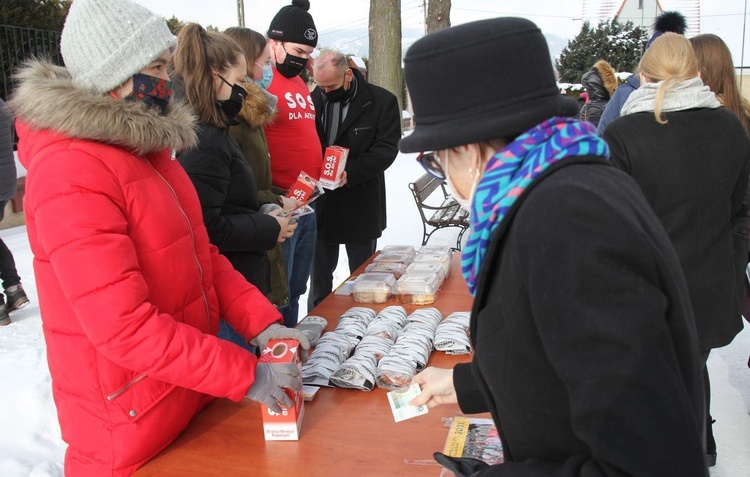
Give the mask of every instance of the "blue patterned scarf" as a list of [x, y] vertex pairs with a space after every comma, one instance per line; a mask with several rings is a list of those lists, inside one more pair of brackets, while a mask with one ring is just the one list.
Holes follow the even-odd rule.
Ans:
[[496, 153], [488, 162], [483, 175], [477, 187], [472, 204], [470, 233], [462, 255], [462, 272], [467, 282], [472, 296], [476, 291], [478, 274], [493, 233], [500, 224], [513, 204], [534, 179], [551, 165], [567, 157], [591, 155], [609, 157], [609, 149], [605, 142], [597, 136], [593, 125], [570, 118], [553, 117], [522, 134], [513, 142]]

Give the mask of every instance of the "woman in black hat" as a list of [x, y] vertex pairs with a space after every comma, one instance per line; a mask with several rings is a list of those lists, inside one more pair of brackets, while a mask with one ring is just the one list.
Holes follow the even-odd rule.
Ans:
[[[418, 158], [431, 173], [446, 180], [458, 200], [470, 201], [471, 233], [463, 252], [462, 269], [474, 299], [470, 333], [475, 352], [472, 362], [449, 369], [429, 368], [415, 377], [423, 391], [411, 404], [437, 405], [456, 401], [465, 413], [491, 412], [503, 442], [505, 463], [489, 467], [481, 461], [449, 458], [437, 453], [436, 458], [459, 475], [477, 475], [707, 476], [701, 441], [703, 421], [698, 418], [703, 402], [696, 334], [688, 294], [678, 260], [665, 232], [634, 181], [607, 162], [608, 148], [596, 135], [592, 125], [573, 119], [577, 112], [575, 101], [558, 94], [545, 38], [532, 22], [515, 18], [500, 18], [462, 25], [427, 36], [412, 45], [405, 58], [405, 75], [412, 97], [416, 130], [400, 142], [402, 152], [434, 151]], [[493, 61], [485, 61], [487, 51], [493, 51]]]

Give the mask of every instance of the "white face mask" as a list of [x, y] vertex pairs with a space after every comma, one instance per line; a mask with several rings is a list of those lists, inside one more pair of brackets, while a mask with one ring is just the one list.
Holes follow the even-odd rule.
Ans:
[[476, 180], [472, 185], [470, 196], [468, 199], [461, 196], [453, 185], [448, 169], [448, 151], [446, 151], [445, 161], [441, 161], [441, 165], [445, 173], [446, 179], [446, 184], [450, 193], [461, 207], [470, 212], [474, 197], [477, 185]]

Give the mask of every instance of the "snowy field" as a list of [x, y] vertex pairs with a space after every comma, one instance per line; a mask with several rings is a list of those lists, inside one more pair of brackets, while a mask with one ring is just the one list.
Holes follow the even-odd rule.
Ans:
[[[30, 250], [25, 226], [0, 231], [0, 235], [14, 254], [23, 283], [31, 302], [25, 309], [12, 313], [12, 325], [0, 328], [0, 477], [59, 477], [63, 475], [62, 467], [65, 445], [61, 439], [50, 388], [50, 378], [47, 365]], [[750, 331], [746, 328], [731, 345], [713, 352], [709, 359], [713, 395], [712, 404], [719, 457], [717, 466], [711, 470], [712, 477], [737, 477], [750, 475], [750, 369], [746, 366], [750, 351]], [[417, 246], [421, 245], [422, 227], [408, 184], [422, 175], [422, 168], [414, 161], [415, 155], [400, 155], [394, 164], [386, 173], [388, 192], [388, 228], [379, 242], [378, 247], [390, 244], [405, 244]], [[453, 244], [456, 234], [446, 229], [437, 233], [429, 243]], [[349, 274], [343, 252], [334, 280], [341, 282]], [[306, 301], [305, 296], [301, 301], [301, 308]]]

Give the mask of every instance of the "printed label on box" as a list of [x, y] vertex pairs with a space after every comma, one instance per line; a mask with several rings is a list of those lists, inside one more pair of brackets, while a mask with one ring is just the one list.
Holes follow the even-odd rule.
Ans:
[[325, 151], [323, 165], [319, 181], [322, 187], [329, 189], [335, 189], [341, 186], [341, 179], [346, 165], [349, 149], [338, 146], [328, 146]]
[[313, 178], [308, 174], [302, 171], [295, 182], [289, 190], [286, 196], [303, 202], [308, 202], [313, 196], [316, 189], [316, 184]]
[[[284, 390], [293, 399], [294, 407], [283, 409], [281, 413], [277, 413], [268, 408], [265, 404], [261, 404], [265, 440], [299, 440], [302, 421], [304, 414], [304, 400], [303, 391]], [[300, 366], [299, 349], [299, 343], [295, 340], [270, 340], [262, 352], [258, 362], [269, 363], [294, 363]]]

